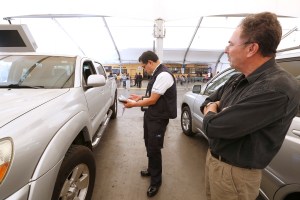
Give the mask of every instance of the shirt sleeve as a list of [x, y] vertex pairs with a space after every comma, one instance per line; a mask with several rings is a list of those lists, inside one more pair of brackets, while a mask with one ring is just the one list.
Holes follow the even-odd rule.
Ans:
[[238, 138], [245, 135], [258, 131], [265, 127], [274, 123], [280, 123], [280, 121], [286, 112], [286, 106], [288, 101], [288, 97], [281, 93], [273, 91], [263, 93], [254, 95], [242, 100], [236, 104], [228, 107], [220, 111], [219, 113], [209, 112], [206, 114], [203, 120], [203, 127], [206, 134], [209, 138], [230, 139]]
[[172, 75], [167, 72], [161, 72], [157, 77], [152, 88], [152, 90], [151, 92], [162, 95], [166, 92], [166, 90], [172, 86], [174, 82]]

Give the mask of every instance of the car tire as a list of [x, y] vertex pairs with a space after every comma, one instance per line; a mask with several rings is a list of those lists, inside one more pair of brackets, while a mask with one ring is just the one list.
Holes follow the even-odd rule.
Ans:
[[95, 179], [96, 171], [96, 166], [92, 151], [88, 148], [84, 146], [76, 145], [72, 145], [66, 154], [59, 171], [52, 196], [52, 200], [63, 199], [70, 199], [87, 200], [91, 199], [93, 191]]
[[110, 108], [112, 111], [111, 119], [115, 119], [117, 116], [117, 106], [118, 108], [117, 99], [117, 90], [115, 93], [114, 102], [112, 106]]
[[193, 135], [197, 134], [192, 131], [192, 119], [190, 110], [188, 106], [184, 106], [186, 107], [183, 107], [181, 115], [181, 126], [184, 134], [188, 136], [195, 136]]

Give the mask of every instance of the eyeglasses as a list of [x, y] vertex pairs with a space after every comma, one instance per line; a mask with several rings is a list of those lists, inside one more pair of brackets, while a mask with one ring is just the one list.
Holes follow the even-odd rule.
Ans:
[[149, 62], [148, 62], [143, 65], [141, 66], [144, 68], [145, 70], [145, 68]]
[[247, 41], [247, 42], [239, 44], [233, 44], [233, 43], [229, 41], [228, 44], [225, 49], [232, 48], [230, 47], [235, 47], [245, 45], [255, 43], [253, 42]]

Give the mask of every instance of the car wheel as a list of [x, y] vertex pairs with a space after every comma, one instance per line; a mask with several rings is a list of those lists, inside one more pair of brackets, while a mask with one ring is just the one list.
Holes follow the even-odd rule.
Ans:
[[112, 106], [110, 108], [112, 111], [111, 119], [115, 119], [117, 116], [117, 105], [118, 107], [117, 102], [117, 92], [116, 90], [115, 95], [114, 102]]
[[52, 196], [52, 200], [65, 199], [72, 199], [80, 200], [91, 199], [93, 191], [95, 179], [96, 170], [96, 166], [94, 158], [91, 150], [84, 146], [72, 145], [66, 154], [59, 171]]
[[183, 107], [181, 115], [181, 126], [184, 133], [185, 134], [188, 136], [193, 136], [197, 133], [192, 132], [192, 122], [191, 113], [189, 107], [185, 106], [186, 107]]

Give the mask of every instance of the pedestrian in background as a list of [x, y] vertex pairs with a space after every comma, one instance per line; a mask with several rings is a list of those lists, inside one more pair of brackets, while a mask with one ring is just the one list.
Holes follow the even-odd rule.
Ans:
[[207, 199], [218, 200], [255, 200], [259, 194], [262, 172], [279, 150], [294, 116], [297, 114], [300, 100], [300, 88], [297, 80], [278, 65], [275, 61], [276, 50], [280, 42], [282, 34], [282, 28], [275, 14], [266, 12], [250, 15], [243, 19], [232, 35], [225, 50], [231, 66], [242, 73], [232, 77], [214, 93], [206, 99], [200, 109], [204, 114], [203, 126], [205, 133], [209, 139], [209, 148], [206, 160], [205, 178]]
[[142, 76], [140, 72], [137, 76], [137, 87], [140, 88], [141, 88], [141, 85], [143, 77]]
[[136, 72], [134, 79], [134, 86], [137, 86], [138, 88], [138, 79], [137, 81], [138, 77], [138, 74]]

